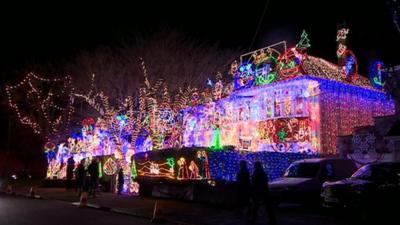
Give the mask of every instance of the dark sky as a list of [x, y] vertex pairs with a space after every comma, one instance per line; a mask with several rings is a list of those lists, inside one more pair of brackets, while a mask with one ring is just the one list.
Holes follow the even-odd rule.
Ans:
[[[212, 42], [219, 42], [223, 47], [248, 49], [265, 5], [266, 1], [206, 1], [184, 1], [180, 3], [171, 3], [167, 1], [149, 1], [145, 4], [125, 4], [109, 1], [103, 4], [99, 1], [89, 4], [75, 3], [52, 5], [25, 5], [21, 3], [15, 6], [0, 6], [0, 68], [2, 95], [4, 84], [14, 79], [11, 75], [16, 70], [31, 62], [64, 59], [83, 49], [92, 49], [102, 45], [116, 45], [123, 39], [129, 39], [140, 33], [150, 34], [156, 30], [165, 27], [185, 32], [188, 36]], [[336, 39], [336, 25], [345, 22], [350, 29], [349, 40], [350, 46], [358, 57], [361, 73], [365, 74], [370, 61], [375, 58], [379, 58], [389, 63], [400, 64], [396, 54], [400, 47], [400, 34], [395, 28], [384, 0], [372, 0], [364, 1], [348, 0], [322, 1], [294, 1], [270, 0], [253, 48], [259, 48], [285, 39], [291, 44], [296, 44], [303, 29], [308, 32], [312, 47], [309, 53], [335, 62]], [[1, 125], [7, 124], [7, 110], [1, 109]]]
[[[17, 67], [24, 63], [34, 60], [61, 58], [68, 56], [84, 48], [93, 48], [99, 45], [110, 45], [118, 43], [122, 38], [128, 39], [138, 33], [149, 33], [161, 27], [168, 27], [185, 32], [191, 36], [209, 41], [219, 41], [224, 47], [235, 48], [240, 46], [247, 50], [250, 44], [266, 1], [244, 1], [236, 3], [229, 1], [186, 1], [182, 3], [159, 3], [168, 1], [150, 1], [146, 4], [128, 4], [114, 3], [102, 4], [98, 2], [92, 4], [44, 5], [21, 5], [10, 7], [1, 7], [1, 22], [0, 53], [2, 58], [1, 63], [2, 70]], [[262, 47], [281, 40], [286, 40], [293, 45], [298, 39], [303, 28], [309, 33], [312, 46], [309, 53], [333, 60], [335, 60], [335, 42], [336, 24], [345, 22], [350, 28], [349, 41], [362, 66], [371, 57], [375, 55], [388, 61], [394, 61], [395, 50], [400, 50], [400, 35], [394, 27], [384, 0], [370, 0], [366, 1], [346, 0], [324, 1], [296, 1], [270, 0], [264, 19], [262, 23], [253, 48]]]

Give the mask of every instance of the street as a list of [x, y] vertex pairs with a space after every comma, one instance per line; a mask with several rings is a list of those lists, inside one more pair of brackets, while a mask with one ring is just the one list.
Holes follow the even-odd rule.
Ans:
[[[0, 225], [51, 224], [63, 225], [80, 224], [112, 225], [117, 224], [149, 224], [153, 215], [155, 202], [157, 202], [158, 210], [157, 217], [161, 216], [163, 220], [162, 224], [203, 225], [222, 225], [247, 224], [246, 219], [236, 214], [234, 210], [213, 205], [173, 200], [119, 195], [108, 193], [101, 193], [97, 198], [88, 198], [88, 208], [78, 208], [79, 200], [74, 191], [67, 191], [61, 188], [39, 188], [35, 191], [44, 199], [30, 199], [25, 196], [27, 192], [26, 188], [16, 189], [16, 195], [0, 194]], [[360, 214], [352, 210], [342, 210], [336, 211], [319, 207], [313, 207], [289, 204], [281, 204], [276, 211], [278, 224], [293, 225], [348, 225], [367, 224], [371, 223], [371, 219], [365, 216], [373, 216], [377, 222], [384, 224], [397, 224], [394, 220], [395, 213], [391, 212], [380, 214], [376, 207], [366, 214]], [[266, 224], [268, 220], [263, 209], [259, 213], [259, 218], [256, 224]], [[388, 218], [389, 214], [393, 218]]]
[[[57, 189], [48, 191], [46, 199], [30, 199], [21, 195], [12, 196], [6, 195], [0, 195], [0, 224], [5, 225], [11, 224], [15, 225], [36, 224], [55, 224], [59, 225], [68, 224], [94, 224], [98, 225], [105, 224], [150, 224], [150, 219], [152, 216], [154, 199], [125, 197], [105, 194], [95, 199], [89, 198], [89, 205], [105, 206], [130, 215], [122, 215], [121, 213], [109, 212], [103, 210], [92, 208], [77, 208], [77, 197], [72, 197], [71, 192], [65, 192]], [[159, 199], [159, 204], [162, 209], [164, 218], [172, 223], [164, 222], [161, 224], [176, 224], [205, 225], [222, 224], [226, 225], [235, 224], [246, 224], [246, 220], [236, 215], [233, 211], [200, 204]], [[295, 225], [318, 224], [331, 225], [342, 224], [339, 219], [318, 211], [287, 206], [279, 209], [277, 213], [279, 224], [297, 224]], [[260, 217], [256, 224], [264, 224], [267, 219], [264, 212], [260, 210]]]
[[128, 224], [143, 225], [150, 224], [149, 220], [113, 213], [87, 208], [78, 208], [71, 203], [53, 200], [40, 200], [24, 198], [25, 197], [0, 195], [0, 224], [5, 225], [29, 225], [33, 224], [42, 225], [60, 225], [83, 224], [109, 225]]

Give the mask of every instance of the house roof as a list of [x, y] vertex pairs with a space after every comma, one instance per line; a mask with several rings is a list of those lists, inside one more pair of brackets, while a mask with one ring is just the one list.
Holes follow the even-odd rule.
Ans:
[[302, 62], [303, 68], [306, 74], [312, 74], [313, 76], [337, 81], [367, 88], [374, 89], [369, 79], [361, 75], [357, 74], [351, 82], [347, 81], [343, 75], [341, 68], [337, 65], [320, 58], [312, 56], [307, 56], [307, 58]]

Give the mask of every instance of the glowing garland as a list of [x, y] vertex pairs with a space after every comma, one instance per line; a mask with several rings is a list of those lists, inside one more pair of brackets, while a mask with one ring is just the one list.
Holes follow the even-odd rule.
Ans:
[[[63, 78], [49, 79], [40, 77], [32, 73], [28, 73], [26, 77], [16, 85], [11, 86], [9, 85], [5, 87], [8, 100], [9, 106], [14, 110], [21, 124], [27, 125], [32, 128], [33, 132], [37, 134], [41, 134], [46, 140], [50, 136], [62, 131], [66, 131], [68, 127], [71, 117], [74, 111], [72, 104], [73, 102], [73, 98], [72, 94], [73, 90], [70, 76], [66, 76]], [[21, 110], [21, 100], [16, 100], [17, 97], [21, 98], [29, 102], [26, 104], [34, 107], [35, 113], [39, 117], [31, 116]], [[54, 89], [50, 88], [47, 92], [38, 88], [39, 84], [37, 83], [44, 83], [47, 85], [59, 85], [59, 88], [56, 89], [57, 93], [53, 93]], [[64, 108], [56, 104], [56, 103], [61, 101], [66, 101]], [[52, 113], [50, 117], [49, 113], [51, 110], [59, 113]], [[25, 98], [17, 94], [26, 94], [26, 98]], [[64, 127], [64, 130], [60, 129]]]

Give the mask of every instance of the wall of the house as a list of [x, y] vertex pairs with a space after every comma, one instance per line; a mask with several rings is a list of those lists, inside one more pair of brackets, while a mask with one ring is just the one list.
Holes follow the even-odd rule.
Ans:
[[326, 80], [320, 80], [320, 96], [321, 118], [321, 153], [326, 154], [338, 154], [336, 137], [339, 136], [350, 135], [355, 127], [365, 126], [374, 124], [374, 117], [394, 114], [395, 110], [394, 102], [388, 98], [386, 93], [338, 82]]
[[264, 86], [260, 88], [252, 89], [247, 89], [233, 93], [230, 97], [216, 102], [187, 109], [184, 114], [184, 122], [183, 145], [187, 147], [196, 146], [203, 146], [208, 147], [213, 146], [216, 141], [216, 131], [219, 127], [221, 135], [221, 141], [223, 145], [232, 145], [241, 150], [256, 151], [265, 151], [311, 153], [318, 153], [320, 149], [320, 140], [319, 123], [320, 115], [318, 89], [318, 82], [304, 78], [299, 78]]

